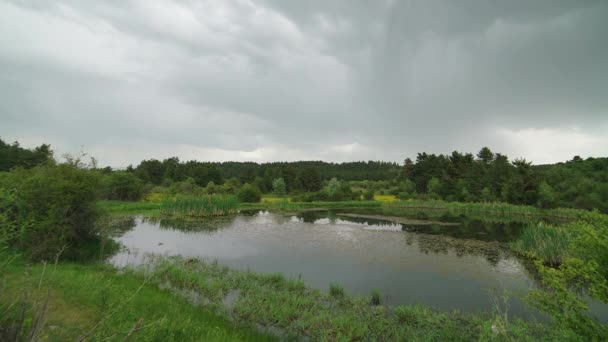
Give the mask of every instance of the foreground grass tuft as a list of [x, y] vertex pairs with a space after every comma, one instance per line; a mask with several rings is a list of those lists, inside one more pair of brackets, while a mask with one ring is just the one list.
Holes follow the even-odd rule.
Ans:
[[340, 285], [335, 283], [331, 283], [329, 289], [329, 294], [333, 297], [343, 297], [344, 295], [344, 288]]
[[[185, 299], [177, 298], [169, 292], [161, 290], [144, 279], [128, 274], [119, 275], [114, 269], [101, 265], [58, 264], [56, 267], [48, 266], [43, 277], [43, 265], [27, 266], [17, 263], [8, 266], [3, 274], [6, 284], [0, 296], [0, 303], [10, 303], [13, 298], [19, 298], [26, 287], [30, 288], [29, 297], [19, 301], [31, 309], [32, 294], [38, 294], [48, 298], [44, 324], [38, 336], [42, 340], [56, 341], [99, 340], [124, 340], [129, 339], [141, 341], [264, 341], [273, 339], [249, 328], [236, 325], [217, 313], [191, 305]], [[26, 330], [28, 322], [35, 318], [39, 311], [30, 310], [25, 312]], [[5, 323], [9, 325], [14, 322], [0, 322], [0, 334]], [[40, 278], [42, 282], [38, 288]]]

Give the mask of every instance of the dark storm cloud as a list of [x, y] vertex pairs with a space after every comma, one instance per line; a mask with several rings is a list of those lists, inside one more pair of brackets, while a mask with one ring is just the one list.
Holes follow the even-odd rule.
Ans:
[[419, 151], [447, 153], [455, 149], [471, 151], [487, 144], [496, 150], [542, 162], [566, 159], [574, 154], [593, 155], [605, 153], [608, 141], [602, 131], [608, 127], [608, 23], [608, 2], [540, 0], [486, 1], [482, 0], [366, 1], [94, 1], [65, 0], [52, 2], [10, 1], [0, 2], [0, 136], [33, 144], [48, 141], [61, 151], [75, 150], [82, 144], [105, 163], [118, 166], [145, 158], [178, 155], [183, 158], [256, 160], [311, 159], [345, 160], [368, 159], [400, 160]]

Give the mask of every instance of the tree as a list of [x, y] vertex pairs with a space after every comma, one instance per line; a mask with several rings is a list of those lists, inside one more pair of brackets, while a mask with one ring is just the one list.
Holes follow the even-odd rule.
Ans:
[[108, 199], [128, 201], [134, 201], [140, 199], [143, 193], [143, 182], [138, 177], [131, 173], [123, 171], [115, 171], [106, 176], [104, 182], [105, 184], [105, 197]]
[[156, 185], [160, 185], [163, 179], [163, 163], [155, 159], [150, 160], [144, 160], [136, 167], [135, 172], [138, 177], [147, 183], [151, 183]]
[[340, 191], [341, 187], [341, 185], [337, 178], [333, 177], [329, 182], [327, 187], [327, 191], [329, 196], [332, 197], [336, 196], [336, 194]]
[[276, 178], [278, 179], [274, 179], [272, 183], [273, 192], [274, 194], [282, 196], [286, 194], [286, 184], [283, 178]]
[[216, 184], [212, 181], [210, 181], [205, 188], [205, 193], [210, 194], [214, 194], [218, 192], [218, 190]]
[[399, 186], [400, 188], [400, 192], [412, 195], [415, 191], [415, 184], [409, 179], [404, 180], [406, 181], [401, 182]]
[[89, 241], [98, 239], [98, 232], [95, 223], [100, 214], [96, 204], [98, 197], [100, 177], [96, 171], [79, 169], [73, 165], [65, 164], [38, 166], [31, 169], [16, 169], [0, 179], [0, 188], [14, 193], [11, 206], [17, 215], [10, 216], [15, 226], [19, 228], [19, 232], [13, 238], [10, 244], [21, 250], [34, 259], [43, 259], [50, 260], [64, 247], [68, 247], [63, 256], [74, 257], [78, 251], [77, 247]]
[[321, 178], [318, 170], [316, 167], [310, 166], [303, 169], [298, 178], [304, 191], [311, 192], [319, 191], [321, 188]]
[[477, 156], [479, 159], [483, 164], [488, 165], [493, 161], [494, 155], [492, 151], [487, 147], [484, 147], [478, 152]]
[[556, 195], [553, 189], [546, 181], [542, 181], [539, 185], [538, 190], [538, 201], [537, 203], [538, 207], [545, 209], [554, 207], [556, 204]]
[[484, 187], [481, 193], [481, 201], [486, 202], [492, 202], [496, 199], [495, 198], [488, 186]]
[[259, 202], [261, 198], [261, 194], [259, 190], [253, 186], [247, 183], [245, 183], [237, 193], [237, 198], [239, 202], [248, 203], [255, 203]]
[[439, 190], [441, 186], [441, 184], [439, 180], [436, 178], [434, 177], [430, 179], [427, 185], [427, 193], [430, 195], [437, 195]]

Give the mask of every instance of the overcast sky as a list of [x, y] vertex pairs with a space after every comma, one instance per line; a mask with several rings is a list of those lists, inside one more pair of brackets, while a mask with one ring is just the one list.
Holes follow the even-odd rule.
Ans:
[[379, 160], [401, 161], [421, 151], [446, 154], [454, 150], [477, 152], [482, 146], [536, 163], [563, 161], [575, 156], [608, 156], [608, 1], [554, 0], [406, 0], [208, 1], [124, 0], [0, 1], [0, 137], [10, 142], [17, 140], [27, 147], [49, 142], [58, 154], [78, 151], [81, 145], [104, 165], [120, 167], [145, 159], [177, 156], [181, 159], [274, 161], [319, 159], [328, 161]]

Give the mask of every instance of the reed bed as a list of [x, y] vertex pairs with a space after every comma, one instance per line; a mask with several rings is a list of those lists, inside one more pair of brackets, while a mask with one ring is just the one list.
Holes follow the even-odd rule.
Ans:
[[557, 227], [548, 225], [541, 223], [527, 226], [517, 240], [511, 243], [511, 248], [519, 254], [530, 258], [542, 260], [545, 265], [556, 267], [561, 264], [570, 243], [572, 235], [570, 231], [564, 227]]
[[489, 214], [503, 216], [532, 216], [543, 217], [568, 221], [578, 218], [580, 210], [568, 209], [555, 209], [543, 210], [532, 206], [522, 205], [517, 205], [500, 202], [485, 202], [479, 203], [457, 202], [447, 202], [439, 200], [418, 201], [416, 200], [408, 200], [404, 201], [398, 201], [383, 203], [383, 207], [388, 208], [410, 209], [423, 210], [436, 210], [447, 211], [455, 213], [480, 214]]
[[160, 204], [160, 209], [161, 215], [172, 216], [210, 217], [223, 216], [238, 213], [238, 201], [234, 196], [218, 195], [204, 195], [202, 196], [178, 196], [170, 198], [165, 198]]

